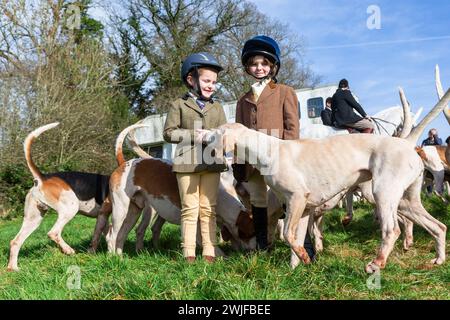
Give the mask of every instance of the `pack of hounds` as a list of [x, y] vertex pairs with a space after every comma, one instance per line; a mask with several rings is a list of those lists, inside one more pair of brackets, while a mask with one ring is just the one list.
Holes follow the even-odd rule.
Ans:
[[[257, 155], [256, 168], [268, 165], [283, 169], [272, 172], [264, 177], [269, 187], [269, 242], [273, 244], [280, 218], [285, 212], [281, 236], [291, 248], [291, 267], [295, 268], [300, 263], [311, 263], [303, 245], [307, 229], [313, 237], [315, 249], [319, 252], [323, 250], [323, 214], [336, 206], [344, 196], [358, 190], [366, 200], [375, 205], [375, 216], [381, 228], [381, 243], [375, 258], [365, 266], [366, 272], [372, 273], [384, 267], [403, 226], [404, 234], [403, 246], [407, 250], [413, 243], [412, 227], [414, 223], [424, 228], [434, 239], [436, 256], [429, 264], [440, 265], [445, 262], [446, 226], [428, 213], [422, 204], [420, 195], [423, 182], [424, 169], [430, 167], [430, 155], [415, 146], [426, 125], [447, 107], [450, 99], [450, 90], [444, 93], [441, 85], [438, 91], [440, 100], [425, 119], [414, 128], [405, 128], [399, 137], [360, 134], [333, 136], [321, 139], [281, 140], [247, 128], [239, 124], [226, 124], [208, 133], [208, 140], [228, 154], [238, 149], [247, 151], [237, 154], [238, 160], [246, 161], [249, 154]], [[161, 230], [165, 222], [180, 224], [181, 205], [175, 174], [169, 161], [151, 157], [135, 143], [133, 131], [147, 126], [139, 123], [126, 128], [117, 137], [115, 151], [118, 166], [109, 176], [91, 173], [71, 172], [42, 173], [32, 159], [31, 152], [33, 141], [43, 133], [55, 127], [60, 123], [52, 123], [37, 128], [26, 137], [24, 147], [26, 161], [34, 180], [34, 185], [26, 196], [23, 223], [17, 235], [11, 240], [8, 270], [17, 271], [20, 248], [33, 231], [37, 229], [50, 208], [57, 212], [57, 219], [47, 236], [55, 242], [64, 254], [71, 255], [76, 252], [62, 237], [63, 228], [77, 213], [97, 219], [89, 250], [92, 254], [97, 250], [101, 237], [105, 235], [108, 251], [113, 254], [122, 254], [125, 240], [141, 216], [136, 232], [136, 250], [143, 250], [145, 230], [151, 224], [153, 245], [157, 247]], [[244, 183], [237, 187], [229, 164], [229, 170], [221, 174], [216, 211], [218, 224], [223, 241], [231, 241], [232, 249], [247, 251], [256, 249], [251, 209]], [[264, 141], [278, 148], [280, 156], [269, 159], [257, 152], [249, 141]], [[132, 149], [139, 157], [126, 161], [122, 149], [127, 136]], [[448, 169], [450, 150], [445, 148], [435, 153], [442, 163]], [[216, 256], [224, 255], [221, 249], [216, 247]], [[197, 243], [202, 244], [198, 234]], [[443, 180], [446, 175], [437, 177]]]

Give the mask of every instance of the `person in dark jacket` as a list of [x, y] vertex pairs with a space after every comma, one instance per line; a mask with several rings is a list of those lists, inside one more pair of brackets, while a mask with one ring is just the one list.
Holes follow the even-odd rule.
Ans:
[[[359, 103], [355, 100], [349, 88], [348, 80], [342, 79], [339, 83], [339, 87], [332, 98], [332, 107], [333, 117], [336, 127], [345, 128], [353, 128], [363, 133], [373, 133], [374, 129], [374, 125], [370, 120], [366, 113]], [[360, 116], [353, 111], [355, 110], [362, 116]]]
[[334, 126], [334, 123], [332, 115], [332, 107], [331, 109], [332, 103], [332, 98], [330, 97], [329, 96], [326, 100], [326, 106], [324, 110], [322, 110], [321, 115], [321, 117], [323, 125], [330, 126]]
[[428, 138], [422, 141], [421, 147], [425, 146], [442, 145], [442, 139], [438, 137], [438, 133], [436, 129], [434, 128], [428, 132]]

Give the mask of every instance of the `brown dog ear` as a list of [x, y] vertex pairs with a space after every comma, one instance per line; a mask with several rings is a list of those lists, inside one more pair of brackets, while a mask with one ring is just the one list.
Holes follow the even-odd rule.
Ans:
[[222, 239], [225, 241], [230, 241], [232, 238], [232, 236], [229, 230], [224, 226], [222, 226], [221, 231]]
[[422, 148], [417, 146], [416, 148], [415, 146], [415, 150], [420, 157], [421, 157], [424, 162], [425, 160], [426, 162], [427, 158], [426, 154]]
[[[238, 182], [234, 187], [237, 194], [240, 200], [247, 210], [251, 210], [250, 195], [248, 191], [242, 183]], [[242, 166], [240, 165], [234, 165], [237, 166]]]
[[245, 198], [249, 198], [250, 196], [249, 192], [248, 191], [244, 186], [243, 184], [238, 182], [237, 184], [236, 182], [235, 189], [236, 191], [239, 196]]
[[238, 228], [238, 234], [240, 239], [243, 240], [247, 241], [251, 239], [255, 234], [253, 220], [247, 212], [243, 211], [241, 211], [237, 219], [236, 224]]

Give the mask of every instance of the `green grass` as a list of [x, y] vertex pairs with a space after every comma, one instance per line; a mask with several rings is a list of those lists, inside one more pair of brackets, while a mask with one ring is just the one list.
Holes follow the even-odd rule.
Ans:
[[[356, 209], [354, 221], [344, 229], [339, 220], [344, 214], [342, 210], [335, 210], [325, 216], [325, 249], [314, 264], [306, 266], [301, 265], [293, 271], [289, 268], [290, 250], [283, 242], [277, 242], [275, 250], [268, 254], [246, 254], [233, 252], [227, 244], [221, 246], [229, 256], [212, 265], [205, 264], [200, 258], [192, 265], [186, 265], [181, 257], [179, 227], [166, 224], [162, 233], [160, 250], [149, 249], [139, 255], [134, 252], [135, 234], [131, 233], [125, 247], [125, 255], [121, 257], [107, 255], [104, 239], [98, 253], [92, 256], [86, 252], [95, 223], [94, 219], [78, 216], [67, 225], [64, 232], [64, 238], [78, 253], [73, 256], [64, 256], [46, 236], [56, 218], [56, 214], [49, 214], [40, 227], [25, 243], [19, 255], [20, 272], [7, 272], [6, 267], [9, 251], [9, 242], [19, 230], [22, 219], [17, 218], [10, 221], [0, 220], [0, 299], [450, 299], [450, 268], [447, 262], [443, 266], [429, 268], [427, 262], [434, 257], [434, 244], [432, 239], [422, 228], [414, 227], [415, 245], [409, 252], [403, 252], [400, 239], [390, 257], [386, 269], [381, 271], [381, 289], [368, 289], [366, 282], [369, 277], [364, 271], [364, 265], [373, 258], [379, 243], [380, 231], [371, 214], [371, 206], [361, 205]], [[426, 207], [434, 216], [447, 225], [450, 221], [450, 208], [435, 198], [425, 201]], [[73, 277], [68, 271], [72, 265], [81, 269], [81, 289], [67, 289], [67, 281]], [[150, 248], [149, 233], [145, 244]]]

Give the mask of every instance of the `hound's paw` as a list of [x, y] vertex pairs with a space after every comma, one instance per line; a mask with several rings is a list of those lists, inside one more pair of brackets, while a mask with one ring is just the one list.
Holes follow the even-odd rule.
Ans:
[[434, 258], [436, 259], [432, 259], [430, 262], [431, 264], [436, 265], [442, 265], [445, 261], [445, 259], [443, 258]]
[[406, 238], [403, 242], [403, 248], [406, 252], [407, 251], [413, 246], [413, 242], [412, 240], [408, 240]]
[[70, 248], [65, 248], [63, 249], [63, 253], [67, 255], [73, 255], [75, 254], [75, 250], [69, 247]]
[[345, 226], [349, 225], [353, 218], [352, 216], [345, 216], [342, 220], [341, 222], [343, 226]]
[[16, 266], [8, 266], [7, 269], [8, 272], [18, 272], [19, 270], [20, 269]]
[[380, 267], [373, 261], [366, 265], [365, 270], [366, 273], [371, 274], [375, 273], [380, 271]]

